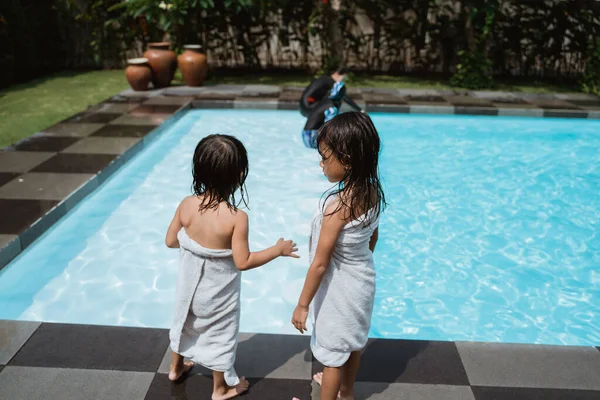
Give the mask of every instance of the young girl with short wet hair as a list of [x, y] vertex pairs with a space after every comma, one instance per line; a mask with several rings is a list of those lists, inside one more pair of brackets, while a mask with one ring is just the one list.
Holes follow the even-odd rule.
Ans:
[[[247, 205], [244, 183], [248, 174], [248, 161], [246, 149], [237, 138], [226, 135], [210, 135], [201, 140], [195, 150], [193, 161], [193, 196], [186, 197], [179, 205], [166, 235], [167, 247], [180, 248], [180, 258], [177, 287], [175, 315], [170, 334], [172, 357], [169, 380], [177, 381], [197, 363], [212, 370], [214, 380], [212, 400], [225, 400], [242, 393], [248, 389], [248, 382], [243, 378], [238, 378], [234, 365], [239, 333], [241, 276], [240, 272], [259, 267], [281, 256], [296, 257], [297, 245], [290, 240], [279, 239], [274, 246], [260, 252], [250, 252], [248, 241], [248, 215], [237, 207], [242, 203]], [[235, 199], [239, 189], [241, 195], [240, 200]], [[184, 357], [189, 358], [192, 362], [184, 362]]]

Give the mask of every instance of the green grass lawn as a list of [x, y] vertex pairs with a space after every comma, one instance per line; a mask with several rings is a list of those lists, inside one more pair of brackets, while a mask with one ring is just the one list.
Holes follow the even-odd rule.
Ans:
[[[410, 89], [446, 89], [451, 90], [457, 88], [450, 86], [448, 79], [437, 77], [425, 78], [427, 77], [381, 75], [369, 74], [353, 74], [348, 82], [350, 87], [364, 87]], [[286, 74], [279, 73], [268, 75], [258, 74], [230, 75], [214, 75], [209, 79], [210, 83], [245, 84], [267, 84], [287, 86], [306, 86], [313, 77], [296, 73]], [[566, 92], [579, 92], [578, 84], [554, 84], [533, 80], [505, 80], [496, 81], [497, 86], [494, 90], [518, 92], [543, 93]]]
[[[0, 91], [0, 148], [4, 147], [56, 123], [128, 88], [123, 69], [85, 72], [66, 72], [52, 75], [23, 84], [15, 85]], [[349, 85], [355, 87], [434, 89], [451, 89], [446, 79], [364, 74], [358, 74], [351, 77]], [[308, 74], [290, 73], [229, 75], [213, 73], [206, 84], [265, 84], [289, 86], [306, 86], [313, 77]], [[577, 86], [555, 85], [531, 81], [499, 81], [497, 90], [546, 93], [553, 92], [577, 92]], [[174, 83], [181, 83], [179, 73]]]
[[112, 71], [68, 72], [52, 75], [26, 83], [12, 86], [6, 89], [0, 90], [0, 149], [58, 122], [128, 88], [128, 84], [122, 70]]

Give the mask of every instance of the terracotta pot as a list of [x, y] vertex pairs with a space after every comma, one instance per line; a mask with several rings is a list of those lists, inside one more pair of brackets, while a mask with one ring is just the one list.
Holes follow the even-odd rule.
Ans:
[[152, 82], [155, 88], [162, 88], [168, 86], [173, 78], [177, 65], [177, 58], [175, 52], [169, 50], [170, 44], [169, 42], [157, 42], [148, 44], [149, 49], [144, 53], [144, 57], [148, 59], [148, 62], [152, 71]]
[[178, 65], [184, 80], [188, 86], [200, 86], [206, 78], [208, 67], [206, 55], [202, 51], [202, 45], [185, 45], [184, 47], [185, 51], [178, 57]]
[[143, 91], [147, 90], [152, 77], [152, 72], [148, 63], [148, 58], [135, 58], [128, 60], [128, 66], [125, 71], [125, 75], [131, 87], [135, 91]]

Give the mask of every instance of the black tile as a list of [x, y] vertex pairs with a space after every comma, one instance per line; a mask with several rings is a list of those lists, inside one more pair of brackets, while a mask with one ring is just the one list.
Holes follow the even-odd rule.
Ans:
[[564, 111], [552, 110], [544, 109], [544, 117], [557, 118], [588, 118], [588, 113], [585, 111], [572, 110], [570, 111]]
[[159, 374], [157, 373], [152, 382], [144, 399], [147, 400], [182, 399], [180, 400], [195, 399], [210, 399], [212, 394], [213, 384], [212, 378], [198, 375], [192, 375], [176, 383], [170, 381], [167, 374]]
[[355, 101], [362, 101], [364, 98], [362, 92], [358, 89], [348, 89], [347, 93], [346, 93], [348, 97]]
[[600, 97], [598, 100], [584, 99], [572, 99], [568, 100], [569, 102], [578, 106], [590, 107], [599, 108], [600, 110]]
[[455, 106], [455, 114], [460, 115], [477, 115], [498, 116], [498, 110], [493, 107], [483, 107], [461, 106]]
[[123, 114], [120, 113], [83, 113], [77, 114], [62, 122], [69, 123], [107, 123], [117, 118]]
[[391, 104], [398, 105], [408, 105], [406, 98], [388, 94], [376, 93], [367, 93], [362, 96], [366, 103], [377, 104], [383, 104], [387, 105]]
[[280, 93], [282, 92], [263, 92], [258, 91], [254, 92], [247, 92], [241, 93], [235, 97], [238, 99], [261, 98], [264, 100], [279, 99]]
[[154, 129], [154, 126], [134, 125], [127, 125], [109, 124], [111, 125], [106, 125], [95, 132], [90, 136], [111, 137], [142, 137], [146, 135]]
[[250, 385], [250, 389], [247, 395], [244, 396], [245, 399], [260, 400], [273, 400], [290, 399], [296, 397], [302, 400], [311, 398], [311, 380], [281, 379], [249, 379]]
[[277, 105], [277, 109], [282, 110], [299, 110], [299, 103], [297, 102], [283, 101], [279, 100]]
[[182, 106], [178, 105], [142, 105], [130, 111], [130, 114], [138, 115], [157, 114], [171, 114], [176, 112]]
[[436, 95], [408, 95], [410, 96], [406, 96], [406, 100], [410, 103], [411, 102], [426, 102], [439, 103], [448, 104], [444, 98], [440, 96]]
[[38, 219], [44, 215], [58, 203], [57, 201], [41, 200], [4, 199], [0, 199], [0, 210], [2, 210], [2, 217], [0, 220], [0, 234], [19, 234], [27, 228]]
[[73, 154], [61, 153], [54, 156], [36, 167], [31, 171], [36, 172], [70, 173], [96, 173], [100, 171], [110, 163], [118, 155], [90, 154]]
[[505, 104], [529, 104], [529, 103], [522, 99], [515, 97], [501, 97], [497, 98], [491, 98], [487, 100], [494, 102], [492, 103]]
[[[193, 375], [178, 383], [173, 383], [168, 380], [167, 374], [156, 374], [144, 400], [183, 399], [190, 399], [194, 398], [201, 399], [210, 398], [213, 387], [213, 383], [212, 378], [198, 375]], [[249, 379], [250, 387], [248, 392], [243, 395], [242, 399], [263, 400], [289, 400], [296, 396], [302, 400], [309, 400], [311, 395], [311, 380], [275, 379]]]
[[549, 110], [578, 110], [579, 108], [574, 104], [570, 102], [566, 101], [541, 100], [537, 100], [539, 101], [535, 101], [535, 105], [541, 108]]
[[20, 175], [19, 173], [14, 173], [0, 172], [0, 186], [1, 186], [7, 183]]
[[276, 97], [263, 97], [243, 96], [236, 96], [235, 101], [248, 103], [261, 104], [268, 104], [273, 102], [277, 102], [280, 100]]
[[488, 101], [477, 99], [468, 98], [466, 99], [462, 98], [456, 99], [450, 98], [446, 100], [451, 104], [457, 107], [472, 108], [481, 108], [492, 107], [492, 103]]
[[236, 95], [235, 93], [201, 93], [194, 96], [196, 100], [213, 101], [232, 101], [235, 99]]
[[18, 143], [12, 147], [14, 150], [23, 151], [33, 151], [56, 152], [60, 151], [70, 146], [82, 138], [66, 137], [36, 136], [33, 136]]
[[[281, 378], [305, 379], [310, 380], [312, 375], [310, 369], [312, 357], [309, 350], [310, 346], [310, 340], [309, 336], [291, 335], [256, 334], [241, 340], [238, 346], [236, 361], [236, 367], [238, 372], [249, 377], [264, 377], [278, 370]], [[260, 359], [260, 363], [255, 362]], [[287, 363], [286, 367], [281, 368]]]
[[192, 104], [192, 108], [205, 109], [232, 109], [234, 105], [233, 97], [232, 100], [226, 100], [222, 101], [216, 100], [193, 100], [191, 104]]
[[302, 91], [300, 91], [282, 90], [279, 95], [279, 100], [285, 102], [295, 103], [297, 104], [299, 103], [302, 96]]
[[[438, 342], [430, 341], [371, 339], [367, 345], [361, 359], [361, 365], [356, 381], [395, 383], [447, 384], [452, 385], [469, 385], [468, 379], [454, 342]], [[313, 373], [323, 369], [319, 362], [313, 361]]]
[[492, 387], [491, 387], [472, 386], [471, 388], [476, 400], [596, 400], [600, 399], [600, 391], [577, 390], [571, 389], [551, 389], [529, 388]]
[[168, 331], [160, 329], [60, 324], [51, 324], [43, 323], [11, 361], [10, 365], [23, 366], [67, 368], [100, 369], [156, 372], [169, 345]]

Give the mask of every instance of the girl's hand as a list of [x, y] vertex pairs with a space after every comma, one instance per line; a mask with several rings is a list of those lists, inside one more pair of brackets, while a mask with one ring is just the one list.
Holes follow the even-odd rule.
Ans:
[[297, 330], [302, 334], [307, 331], [306, 325], [306, 321], [308, 316], [308, 307], [304, 307], [299, 305], [295, 309], [292, 318], [292, 323]]
[[278, 249], [281, 256], [291, 257], [296, 258], [301, 258], [296, 254], [295, 254], [298, 250], [297, 246], [296, 248], [296, 243], [291, 240], [285, 240], [281, 237], [276, 244], [276, 246]]

